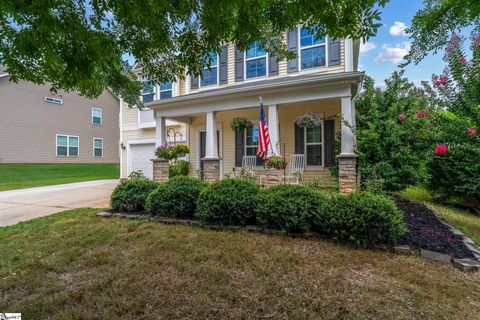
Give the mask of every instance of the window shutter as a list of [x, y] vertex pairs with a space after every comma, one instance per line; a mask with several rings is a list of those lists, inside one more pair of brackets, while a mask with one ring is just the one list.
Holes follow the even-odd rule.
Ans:
[[244, 142], [244, 130], [240, 131], [236, 131], [235, 134], [235, 166], [237, 167], [241, 167], [244, 154], [245, 147]]
[[196, 76], [192, 75], [191, 78], [191, 89], [194, 90], [199, 88], [199, 78]]
[[[287, 35], [287, 41], [288, 49], [296, 54], [298, 54], [298, 31], [296, 27], [295, 29], [288, 32]], [[287, 71], [288, 73], [297, 72], [298, 70], [298, 57], [295, 58], [287, 61]]]
[[330, 39], [329, 44], [329, 65], [337, 65], [341, 64], [341, 44], [339, 39], [332, 39], [328, 38]]
[[228, 82], [228, 47], [227, 45], [220, 47], [221, 51], [219, 57], [219, 84], [227, 84]]
[[236, 49], [235, 50], [235, 80], [236, 82], [245, 80], [244, 79], [244, 52], [240, 50]]
[[304, 154], [304, 129], [300, 127], [295, 123], [295, 153], [298, 154]]
[[325, 129], [324, 127], [325, 133], [324, 131], [325, 141], [324, 151], [325, 153], [325, 166], [330, 166], [334, 164], [335, 162], [334, 146], [335, 134], [335, 122], [332, 118], [332, 120], [325, 120], [324, 123]]
[[275, 76], [279, 74], [278, 63], [277, 57], [269, 54], [269, 76]]

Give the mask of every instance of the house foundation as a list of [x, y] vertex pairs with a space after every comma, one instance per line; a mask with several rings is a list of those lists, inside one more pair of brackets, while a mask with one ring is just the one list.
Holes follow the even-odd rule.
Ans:
[[356, 163], [357, 165], [357, 156], [353, 154], [353, 155], [338, 155], [339, 172], [338, 176], [339, 182], [339, 192], [342, 194], [348, 194], [357, 191], [357, 168]]
[[203, 165], [203, 173], [204, 181], [208, 183], [215, 182], [220, 180], [220, 158], [215, 159], [209, 158], [204, 158], [202, 159]]

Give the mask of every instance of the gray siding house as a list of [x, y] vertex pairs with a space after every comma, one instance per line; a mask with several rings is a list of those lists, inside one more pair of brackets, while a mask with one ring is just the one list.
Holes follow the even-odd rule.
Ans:
[[96, 99], [87, 99], [75, 93], [66, 93], [61, 91], [56, 94], [51, 93], [49, 85], [38, 85], [23, 81], [16, 83], [9, 81], [8, 74], [0, 64], [0, 163], [119, 163], [119, 100], [111, 93], [106, 91]]

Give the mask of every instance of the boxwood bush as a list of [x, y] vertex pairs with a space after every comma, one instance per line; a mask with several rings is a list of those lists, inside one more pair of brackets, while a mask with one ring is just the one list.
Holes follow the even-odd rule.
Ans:
[[282, 230], [286, 233], [297, 233], [308, 232], [312, 223], [318, 215], [323, 215], [330, 207], [330, 202], [324, 195], [311, 188], [305, 186], [287, 185], [278, 185], [261, 191], [257, 197], [256, 216], [258, 224], [265, 228]]
[[385, 196], [372, 194], [367, 192], [360, 192], [347, 195], [337, 195], [332, 198], [332, 204], [331, 208], [316, 216], [313, 226], [313, 230], [338, 240], [345, 240], [361, 246], [376, 244], [396, 243], [406, 231], [406, 227], [403, 221], [403, 213], [399, 210], [391, 199]]
[[144, 209], [146, 199], [150, 192], [152, 192], [158, 185], [158, 183], [152, 181], [144, 178], [135, 178], [126, 180], [117, 185], [112, 193], [111, 198], [111, 208], [116, 211], [125, 212], [134, 212], [143, 211]]
[[182, 218], [189, 219], [193, 218], [196, 208], [196, 201], [201, 191], [205, 188], [206, 184], [202, 181], [198, 179], [184, 176], [176, 176], [164, 184], [160, 184], [147, 198], [145, 207], [147, 212], [151, 214], [171, 217], [176, 218]]
[[255, 221], [254, 211], [257, 204], [256, 197], [259, 191], [259, 187], [255, 184], [248, 181], [237, 179], [224, 179], [207, 186], [201, 193], [197, 201], [197, 206], [196, 217], [205, 222], [226, 225], [243, 225], [254, 223]]

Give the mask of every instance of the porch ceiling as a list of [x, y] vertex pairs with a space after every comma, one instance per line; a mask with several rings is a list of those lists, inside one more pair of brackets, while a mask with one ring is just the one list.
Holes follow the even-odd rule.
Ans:
[[222, 111], [258, 107], [258, 97], [262, 97], [265, 105], [274, 105], [336, 98], [353, 96], [352, 85], [357, 85], [363, 77], [364, 72], [344, 72], [332, 74], [312, 74], [297, 76], [290, 76], [260, 81], [253, 81], [237, 85], [203, 91], [166, 100], [145, 104], [148, 108], [156, 110], [157, 115], [168, 117], [177, 117], [213, 111]]

